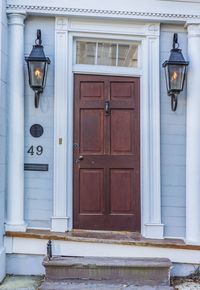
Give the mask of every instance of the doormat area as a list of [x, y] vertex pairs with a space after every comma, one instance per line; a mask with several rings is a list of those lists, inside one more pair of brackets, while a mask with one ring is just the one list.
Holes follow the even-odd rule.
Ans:
[[37, 290], [43, 280], [43, 277], [39, 276], [10, 276], [8, 275], [0, 285], [0, 290]]

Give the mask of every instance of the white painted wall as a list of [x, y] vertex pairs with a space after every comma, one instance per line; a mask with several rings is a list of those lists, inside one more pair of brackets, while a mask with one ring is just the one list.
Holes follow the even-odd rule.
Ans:
[[[27, 71], [26, 63], [24, 61], [25, 75], [25, 148], [24, 152], [25, 156], [25, 163], [43, 163], [49, 165], [49, 171], [47, 172], [25, 171], [25, 220], [28, 224], [28, 226], [35, 227], [50, 227], [50, 219], [52, 216], [53, 180], [53, 126], [54, 118], [53, 113], [54, 91], [54, 72], [54, 18], [43, 17], [27, 17], [25, 24], [25, 55], [29, 56], [33, 44], [35, 44], [36, 34], [37, 29], [41, 29], [45, 54], [52, 60], [49, 68], [46, 87], [41, 97], [39, 108], [34, 108], [34, 92], [30, 88], [28, 84]], [[41, 124], [44, 129], [44, 134], [39, 138], [35, 138], [30, 135], [30, 127], [34, 124]], [[27, 153], [28, 149], [33, 145], [35, 149], [39, 145], [43, 146], [43, 154], [39, 156], [38, 154], [31, 155]]]
[[4, 224], [5, 210], [5, 191], [6, 169], [6, 84], [6, 65], [7, 59], [6, 44], [7, 38], [6, 34], [7, 28], [7, 24], [6, 26], [7, 21], [5, 11], [5, 0], [0, 1], [0, 149], [1, 147], [0, 154], [0, 283], [3, 278], [5, 274], [5, 253], [3, 245]]
[[165, 225], [165, 236], [172, 237], [185, 237], [185, 186], [186, 142], [186, 86], [183, 93], [181, 93], [178, 98], [178, 105], [176, 113], [171, 111], [171, 99], [167, 95], [167, 93], [164, 75], [164, 70], [162, 67], [162, 63], [169, 58], [169, 52], [172, 47], [173, 34], [178, 31], [179, 44], [185, 58], [187, 59], [187, 33], [183, 26], [167, 25], [161, 25], [160, 67], [161, 73], [161, 180], [162, 202], [162, 221]]

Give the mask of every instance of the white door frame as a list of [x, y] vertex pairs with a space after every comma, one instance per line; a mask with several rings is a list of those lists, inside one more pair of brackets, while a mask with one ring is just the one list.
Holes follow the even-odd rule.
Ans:
[[[160, 178], [160, 90], [159, 67], [159, 43], [160, 27], [158, 23], [124, 22], [111, 20], [104, 21], [62, 17], [57, 17], [55, 23], [55, 84], [54, 107], [54, 193], [53, 206], [52, 231], [59, 231], [63, 232], [72, 229], [73, 223], [72, 216], [73, 164], [73, 73], [92, 73], [127, 76], [140, 77], [140, 126], [141, 130], [140, 134], [141, 154], [140, 162], [141, 166], [140, 172], [141, 176], [141, 232], [143, 236], [151, 238], [163, 238], [163, 225], [161, 222], [161, 201]], [[141, 51], [140, 55], [141, 61], [141, 67], [132, 71], [109, 68], [107, 70], [94, 66], [93, 69], [77, 65], [73, 66], [74, 48], [74, 37], [136, 41], [140, 43]]]

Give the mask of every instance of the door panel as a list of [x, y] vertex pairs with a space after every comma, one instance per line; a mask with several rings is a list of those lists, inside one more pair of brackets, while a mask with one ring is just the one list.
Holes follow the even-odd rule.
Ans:
[[99, 214], [103, 214], [103, 192], [104, 174], [103, 169], [81, 169], [80, 172], [80, 214], [88, 214], [92, 213]]
[[104, 111], [102, 110], [81, 109], [80, 112], [80, 122], [79, 126], [80, 130], [80, 150], [81, 154], [103, 154], [104, 152]]
[[117, 214], [115, 213], [124, 214], [134, 214], [133, 200], [134, 198], [133, 194], [134, 190], [134, 173], [133, 169], [111, 169], [110, 172], [110, 185], [111, 183], [110, 190], [111, 210], [111, 214]]
[[133, 154], [134, 152], [134, 129], [135, 125], [134, 122], [135, 122], [133, 114], [134, 114], [133, 110], [129, 110], [128, 109], [124, 110], [112, 110], [111, 121], [111, 154]]
[[101, 230], [125, 230], [140, 231], [140, 176], [139, 172], [140, 166], [140, 146], [139, 142], [140, 138], [139, 107], [139, 78], [86, 75], [75, 75], [75, 92], [74, 131], [74, 142], [76, 145], [74, 148], [74, 195], [73, 199], [74, 209], [74, 228]]

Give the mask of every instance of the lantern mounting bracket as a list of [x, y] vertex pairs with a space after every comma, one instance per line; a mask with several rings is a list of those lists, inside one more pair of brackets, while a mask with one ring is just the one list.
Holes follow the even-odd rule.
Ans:
[[171, 94], [171, 109], [172, 111], [176, 111], [178, 102], [177, 94]]
[[173, 40], [173, 49], [178, 49], [179, 47], [178, 38], [178, 34], [176, 33], [174, 33]]
[[39, 28], [37, 31], [37, 37], [35, 41], [35, 44], [41, 46], [42, 44], [41, 34], [41, 30]]
[[44, 91], [41, 89], [37, 89], [39, 90], [35, 90], [35, 98], [34, 102], [35, 108], [38, 108], [39, 106], [40, 94]]

